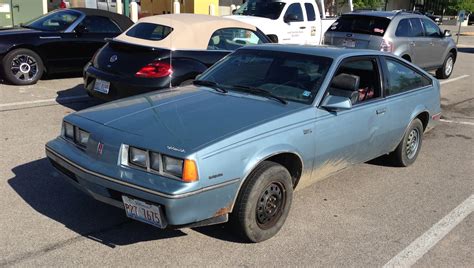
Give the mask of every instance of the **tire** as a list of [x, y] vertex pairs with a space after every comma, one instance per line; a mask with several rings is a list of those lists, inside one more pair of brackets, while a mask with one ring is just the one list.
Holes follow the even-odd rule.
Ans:
[[290, 209], [293, 195], [293, 188], [292, 179], [287, 169], [276, 163], [268, 161], [264, 161], [251, 173], [242, 188], [238, 197], [230, 220], [234, 228], [243, 238], [252, 242], [260, 242], [269, 239], [279, 232], [287, 217]]
[[453, 71], [454, 67], [454, 57], [453, 53], [450, 52], [446, 58], [444, 62], [442, 67], [436, 70], [436, 77], [439, 79], [446, 79], [450, 77]]
[[16, 85], [28, 85], [35, 84], [42, 77], [44, 70], [43, 63], [39, 55], [32, 51], [28, 49], [15, 49], [7, 54], [2, 61], [2, 73], [4, 74], [4, 78], [9, 82]]
[[405, 134], [402, 140], [395, 150], [392, 154], [392, 158], [393, 162], [396, 166], [406, 167], [414, 163], [421, 149], [422, 144], [423, 130], [423, 126], [421, 121], [417, 118], [412, 121], [407, 129]]

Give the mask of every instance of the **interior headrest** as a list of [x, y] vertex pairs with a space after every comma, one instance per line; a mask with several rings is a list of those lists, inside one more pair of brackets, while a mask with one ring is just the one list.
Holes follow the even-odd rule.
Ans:
[[341, 73], [334, 77], [331, 84], [331, 87], [349, 91], [357, 91], [359, 88], [360, 81], [360, 77], [359, 76], [343, 73]]

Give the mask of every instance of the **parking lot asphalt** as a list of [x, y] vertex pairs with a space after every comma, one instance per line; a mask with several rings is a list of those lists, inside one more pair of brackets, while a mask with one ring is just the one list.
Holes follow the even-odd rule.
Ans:
[[426, 134], [421, 152], [415, 164], [407, 168], [391, 167], [379, 159], [352, 167], [297, 191], [289, 217], [280, 233], [270, 240], [257, 244], [246, 244], [228, 232], [225, 225], [179, 230], [161, 230], [126, 218], [124, 211], [98, 202], [72, 187], [54, 170], [45, 157], [44, 144], [59, 134], [61, 120], [66, 114], [98, 104], [86, 97], [79, 78], [66, 78], [55, 80], [43, 80], [33, 86], [11, 86], [0, 83], [0, 202], [2, 209], [0, 220], [0, 266], [162, 266], [202, 265], [255, 266], [284, 266], [289, 265], [375, 267], [414, 263], [416, 267], [444, 266], [457, 267], [474, 267], [474, 213], [474, 87], [474, 40], [463, 36], [458, 59], [451, 79], [441, 81], [443, 120], [439, 126]]

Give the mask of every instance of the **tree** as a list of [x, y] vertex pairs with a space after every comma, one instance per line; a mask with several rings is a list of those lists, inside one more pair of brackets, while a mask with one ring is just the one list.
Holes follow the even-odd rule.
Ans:
[[[382, 6], [382, 0], [353, 0], [353, 3], [354, 9], [376, 9]], [[466, 0], [469, 1], [474, 1], [472, 0]]]
[[453, 1], [449, 1], [448, 6], [449, 9], [457, 11], [462, 10], [464, 10], [470, 12], [474, 12], [474, 0], [457, 0]]

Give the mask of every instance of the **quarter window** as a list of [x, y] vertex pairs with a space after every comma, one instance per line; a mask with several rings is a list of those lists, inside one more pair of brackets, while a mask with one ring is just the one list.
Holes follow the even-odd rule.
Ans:
[[411, 35], [411, 28], [410, 21], [407, 19], [402, 19], [399, 23], [396, 30], [396, 36], [401, 37], [410, 37]]
[[120, 33], [121, 31], [119, 27], [113, 22], [108, 18], [101, 16], [88, 16], [79, 24], [85, 27], [86, 32], [93, 33]]
[[[298, 3], [294, 3], [289, 6], [285, 14], [285, 17], [292, 15], [294, 15], [296, 19], [295, 21], [304, 21], [303, 16], [303, 12], [300, 4]], [[314, 10], [313, 11], [314, 13]]]
[[314, 8], [313, 4], [309, 3], [305, 3], [305, 7], [307, 15], [308, 21], [315, 21], [316, 19], [315, 11]]
[[388, 71], [388, 79], [389, 81], [388, 88], [386, 88], [386, 95], [392, 95], [408, 91], [414, 89], [423, 87], [431, 85], [431, 80], [422, 74], [416, 71], [402, 63], [395, 60], [389, 59], [386, 58], [387, 67]]
[[235, 28], [229, 28], [225, 29], [221, 29], [216, 31], [211, 37], [208, 44], [208, 50], [235, 50], [243, 46], [248, 45], [254, 45], [264, 43], [263, 39], [259, 35], [252, 31], [247, 29]]

